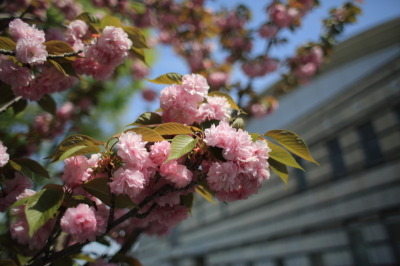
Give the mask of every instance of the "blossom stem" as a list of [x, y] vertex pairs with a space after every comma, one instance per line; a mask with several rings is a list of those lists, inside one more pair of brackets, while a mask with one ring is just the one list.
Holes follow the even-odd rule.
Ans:
[[0, 114], [4, 112], [11, 106], [15, 103], [22, 99], [22, 98], [23, 97], [19, 96], [17, 97], [16, 97], [2, 106], [0, 109]]

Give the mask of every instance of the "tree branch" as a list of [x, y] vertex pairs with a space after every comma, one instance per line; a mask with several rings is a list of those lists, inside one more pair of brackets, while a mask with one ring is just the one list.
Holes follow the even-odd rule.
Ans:
[[22, 99], [22, 98], [23, 97], [19, 96], [17, 97], [16, 97], [4, 105], [0, 108], [0, 114], [4, 112], [11, 106], [15, 103]]

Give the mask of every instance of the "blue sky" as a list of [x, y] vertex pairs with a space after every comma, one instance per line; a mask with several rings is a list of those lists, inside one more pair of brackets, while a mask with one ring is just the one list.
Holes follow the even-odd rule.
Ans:
[[[320, 6], [307, 15], [303, 21], [302, 27], [293, 34], [289, 32], [282, 32], [282, 34], [288, 38], [289, 42], [282, 46], [271, 49], [271, 56], [282, 57], [292, 55], [296, 48], [306, 42], [313, 41], [317, 41], [322, 28], [321, 20], [326, 17], [330, 9], [338, 6], [347, 1], [339, 0], [320, 0]], [[357, 23], [346, 27], [342, 40], [346, 39], [382, 23], [400, 16], [400, 0], [364, 0], [364, 4], [360, 5], [363, 12]], [[149, 77], [154, 78], [160, 75], [170, 72], [175, 72], [186, 75], [189, 71], [184, 61], [174, 54], [168, 46], [159, 46], [157, 52], [157, 60], [151, 69]], [[209, 0], [206, 5], [215, 10], [221, 7], [232, 7], [242, 3], [246, 5], [252, 10], [252, 21], [249, 25], [256, 26], [260, 25], [268, 19], [264, 8], [271, 1], [251, 0]], [[146, 111], [153, 111], [159, 107], [158, 102], [151, 104], [144, 101], [139, 92], [131, 101], [126, 115], [122, 119], [123, 124], [128, 124], [132, 122], [142, 113]], [[254, 82], [254, 86], [260, 91], [267, 87], [279, 78], [279, 72], [259, 79]], [[234, 74], [235, 80], [246, 80], [245, 76], [240, 72], [240, 67], [235, 67]], [[164, 86], [150, 83], [145, 81], [144, 86], [152, 88], [159, 92]], [[254, 42], [254, 51], [259, 51], [265, 47], [265, 42]]]

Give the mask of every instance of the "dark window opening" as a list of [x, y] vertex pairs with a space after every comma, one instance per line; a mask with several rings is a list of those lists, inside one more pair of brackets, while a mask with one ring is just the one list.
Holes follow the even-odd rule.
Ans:
[[331, 164], [332, 172], [332, 177], [337, 178], [341, 177], [346, 174], [346, 168], [343, 157], [343, 153], [339, 142], [336, 138], [327, 142], [327, 146], [328, 150], [329, 158]]
[[363, 150], [365, 161], [367, 167], [374, 165], [381, 162], [383, 160], [383, 156], [379, 143], [378, 138], [376, 134], [373, 126], [371, 122], [368, 122], [358, 127], [358, 133], [360, 138], [361, 144]]

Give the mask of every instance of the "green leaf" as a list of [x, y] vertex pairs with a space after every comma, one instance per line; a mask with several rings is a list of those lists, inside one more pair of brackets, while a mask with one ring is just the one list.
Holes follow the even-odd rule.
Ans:
[[152, 125], [161, 124], [162, 122], [162, 118], [159, 114], [152, 112], [148, 112], [144, 113], [137, 118], [136, 121], [131, 124], [127, 125], [129, 126], [142, 125]]
[[[32, 178], [36, 176], [50, 179], [50, 176], [47, 170], [41, 165], [37, 162], [31, 159], [27, 158], [15, 158], [11, 160], [10, 160], [12, 167], [16, 170], [23, 173], [23, 174]], [[17, 168], [15, 167], [18, 166]]]
[[144, 49], [142, 49], [136, 48], [132, 46], [130, 50], [130, 53], [143, 62], [147, 65], [145, 52]]
[[152, 129], [144, 127], [139, 127], [135, 128], [132, 128], [125, 131], [126, 132], [131, 131], [141, 135], [143, 141], [153, 142], [157, 142], [165, 140], [164, 139], [159, 133]]
[[213, 200], [213, 196], [211, 192], [203, 186], [201, 185], [199, 185], [199, 186], [195, 188], [195, 191], [203, 197], [208, 201], [212, 203], [213, 204], [218, 204]]
[[45, 111], [51, 114], [55, 115], [56, 113], [57, 105], [53, 98], [50, 95], [46, 94], [37, 102], [40, 107]]
[[167, 160], [165, 161], [167, 162], [173, 159], [177, 159], [188, 153], [196, 146], [197, 140], [198, 139], [187, 135], [178, 135], [173, 138], [173, 139], [171, 143], [171, 147], [170, 154]]
[[129, 38], [132, 42], [133, 43], [132, 46], [140, 49], [149, 48], [146, 41], [146, 38], [143, 32], [138, 28], [131, 26], [126, 26], [121, 28], [127, 33]]
[[7, 51], [14, 51], [16, 48], [16, 44], [12, 39], [0, 36], [0, 49], [3, 49]]
[[[96, 178], [86, 182], [83, 186], [84, 188], [87, 192], [101, 200], [104, 203], [109, 206], [110, 206], [111, 202], [110, 189], [109, 191], [108, 180], [107, 178]], [[129, 196], [125, 195], [114, 195], [115, 197], [115, 208], [132, 208], [136, 206], [130, 199]]]
[[232, 109], [239, 111], [240, 109], [236, 103], [235, 102], [230, 95], [222, 92], [217, 91], [213, 91], [208, 94], [208, 96], [215, 96], [222, 97], [226, 98], [226, 99], [230, 105]]
[[260, 139], [260, 135], [257, 133], [249, 133], [249, 134], [251, 137], [253, 142], [254, 142]]
[[209, 128], [213, 125], [218, 126], [220, 122], [220, 120], [207, 120], [209, 121], [202, 122], [200, 125], [200, 127], [204, 130]]
[[168, 73], [158, 77], [155, 79], [145, 79], [153, 83], [158, 84], [164, 84], [168, 85], [175, 84], [181, 84], [182, 82], [182, 78], [183, 76], [177, 73]]
[[235, 119], [231, 125], [233, 128], [240, 129], [244, 130], [245, 126], [244, 119], [240, 117], [239, 117]]
[[62, 203], [64, 195], [63, 189], [52, 187], [54, 188], [46, 188], [34, 194], [29, 200], [26, 204], [25, 211], [26, 216], [29, 228], [29, 236], [32, 237], [34, 233], [50, 219], [54, 217]]
[[9, 209], [11, 209], [19, 206], [24, 205], [30, 200], [30, 198], [34, 196], [35, 195], [31, 195], [31, 196], [26, 197], [19, 200], [15, 202], [11, 205], [10, 204]]
[[0, 260], [0, 265], [3, 266], [17, 266], [17, 265], [13, 260], [9, 259], [4, 259]]
[[275, 160], [270, 157], [268, 160], [271, 170], [279, 176], [285, 184], [287, 184], [288, 178], [288, 173], [286, 165], [283, 164]]
[[101, 149], [98, 145], [102, 142], [98, 142], [90, 137], [89, 136], [77, 134], [78, 135], [72, 135], [64, 139], [57, 147], [53, 154], [46, 158], [53, 160], [50, 162], [54, 162], [64, 160], [70, 157], [81, 155], [97, 153], [101, 151]]
[[171, 123], [165, 123], [158, 126], [154, 129], [157, 132], [162, 135], [169, 135], [188, 134], [193, 134], [192, 130], [189, 127], [179, 123], [169, 122]]
[[272, 138], [288, 150], [298, 156], [313, 163], [318, 164], [312, 157], [306, 144], [305, 143], [299, 136], [292, 132], [287, 130], [272, 130], [267, 132], [262, 136], [266, 136]]
[[96, 260], [92, 258], [89, 255], [85, 254], [79, 253], [77, 254], [71, 255], [71, 258], [81, 260], [83, 260], [87, 262], [95, 262]]
[[193, 205], [194, 195], [195, 194], [191, 193], [186, 195], [181, 195], [180, 198], [180, 205], [187, 207], [190, 211], [191, 210]]
[[75, 51], [70, 44], [67, 43], [62, 41], [55, 40], [51, 40], [44, 43], [44, 44], [49, 55], [61, 55], [70, 53], [74, 53]]
[[84, 12], [77, 16], [74, 20], [78, 20], [78, 19], [83, 21], [89, 24], [89, 23], [94, 24], [98, 24], [100, 22], [98, 18], [87, 12]]
[[122, 28], [122, 24], [120, 19], [116, 17], [108, 15], [101, 19], [101, 20], [100, 24], [103, 29], [107, 26], [112, 26], [120, 28]]
[[12, 104], [12, 107], [15, 115], [19, 114], [20, 113], [25, 110], [28, 104], [27, 100], [23, 99], [21, 99]]
[[301, 167], [290, 153], [280, 146], [275, 144], [270, 141], [267, 141], [268, 143], [269, 148], [271, 148], [271, 152], [269, 153], [269, 157], [275, 160], [288, 166], [293, 167], [300, 169], [304, 171], [305, 170]]
[[55, 68], [55, 69], [65, 76], [67, 77], [68, 75], [66, 71], [64, 69], [57, 61], [50, 59], [47, 61], [50, 62]]
[[95, 202], [87, 197], [82, 195], [75, 195], [73, 196], [69, 196], [65, 201], [66, 204], [68, 208], [72, 208], [76, 207], [80, 204], [85, 204], [94, 208], [97, 209], [97, 206]]

